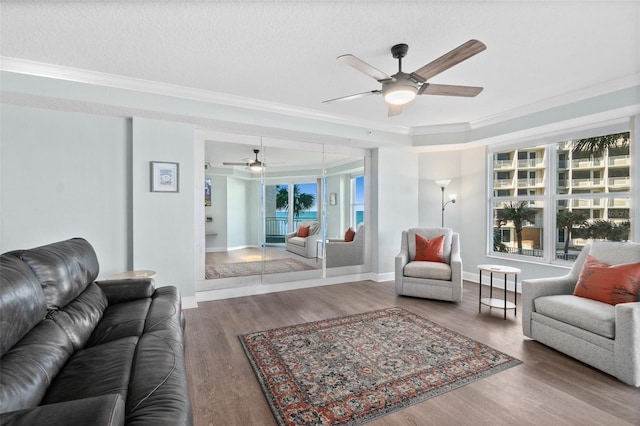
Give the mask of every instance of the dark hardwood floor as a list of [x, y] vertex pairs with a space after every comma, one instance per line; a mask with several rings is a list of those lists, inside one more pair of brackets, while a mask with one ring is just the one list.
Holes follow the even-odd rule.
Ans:
[[523, 337], [521, 329], [520, 306], [516, 318], [511, 310], [503, 321], [503, 310], [484, 307], [482, 313], [478, 314], [478, 284], [466, 283], [463, 302], [459, 304], [396, 296], [392, 282], [382, 283], [364, 281], [232, 299], [199, 303], [199, 309], [186, 310], [186, 357], [189, 386], [193, 404], [195, 425], [276, 425], [275, 421], [238, 339], [238, 334], [369, 311], [392, 306], [399, 306], [509, 354], [524, 362], [520, 365], [373, 421], [371, 425], [609, 425], [640, 425], [640, 389], [626, 385], [612, 377], [538, 343]]

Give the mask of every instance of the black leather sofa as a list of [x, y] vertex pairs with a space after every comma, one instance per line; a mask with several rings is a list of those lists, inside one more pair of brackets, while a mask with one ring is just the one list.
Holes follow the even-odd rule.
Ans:
[[32, 249], [8, 252], [0, 256], [0, 425], [173, 425], [192, 425], [192, 411], [186, 377], [184, 355], [184, 320], [179, 293], [175, 287], [155, 287], [152, 279], [95, 282], [100, 267], [93, 247], [85, 239], [75, 238]]

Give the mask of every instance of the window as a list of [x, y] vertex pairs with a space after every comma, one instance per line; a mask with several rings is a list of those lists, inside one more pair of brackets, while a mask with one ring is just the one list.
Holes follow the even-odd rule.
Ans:
[[352, 176], [351, 181], [351, 219], [352, 226], [356, 229], [360, 224], [364, 223], [364, 176], [360, 175], [358, 176]]
[[[585, 245], [600, 240], [629, 241], [631, 224], [630, 209], [630, 136], [627, 132], [592, 136], [586, 138], [532, 146], [491, 153], [490, 158], [493, 169], [489, 171], [494, 177], [490, 191], [490, 213], [493, 242], [489, 249], [491, 254], [532, 258], [548, 262], [559, 260], [573, 261]], [[501, 183], [501, 176], [517, 176], [517, 184], [505, 185]], [[517, 158], [507, 165], [503, 159]]]

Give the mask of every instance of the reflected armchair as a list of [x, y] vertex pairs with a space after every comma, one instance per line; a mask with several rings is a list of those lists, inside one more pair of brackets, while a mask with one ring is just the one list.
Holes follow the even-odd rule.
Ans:
[[[304, 221], [299, 223], [298, 230], [285, 235], [285, 246], [286, 250], [304, 257], [311, 258], [316, 257], [316, 241], [321, 238], [320, 233], [320, 224], [316, 221]], [[307, 237], [298, 236], [299, 231], [301, 228], [309, 226]]]
[[[395, 276], [396, 294], [402, 295], [449, 301], [461, 302], [463, 290], [462, 269], [462, 263], [460, 255], [459, 234], [454, 232], [450, 229], [434, 227], [435, 228], [412, 228], [402, 232], [400, 253], [395, 257]], [[416, 255], [416, 234], [430, 240], [444, 235], [443, 253], [445, 262], [415, 261]]]
[[342, 239], [328, 239], [325, 246], [326, 264], [326, 268], [353, 265], [364, 264], [364, 225], [360, 225], [357, 230], [354, 236], [353, 241], [347, 242]]

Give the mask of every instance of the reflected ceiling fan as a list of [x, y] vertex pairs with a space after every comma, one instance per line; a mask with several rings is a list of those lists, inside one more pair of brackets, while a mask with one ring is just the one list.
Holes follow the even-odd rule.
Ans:
[[259, 149], [254, 149], [253, 151], [255, 155], [255, 159], [247, 158], [243, 160], [246, 162], [223, 162], [222, 164], [225, 166], [245, 166], [254, 171], [260, 171], [268, 165], [258, 160], [258, 155], [260, 151]]
[[349, 54], [338, 56], [338, 60], [373, 78], [383, 85], [381, 89], [360, 93], [323, 101], [323, 103], [327, 103], [354, 99], [375, 94], [382, 94], [385, 100], [389, 105], [388, 116], [395, 116], [401, 113], [404, 105], [409, 104], [417, 95], [431, 95], [475, 97], [482, 91], [482, 87], [434, 84], [426, 82], [431, 78], [486, 49], [486, 45], [478, 40], [472, 39], [443, 55], [437, 59], [409, 74], [402, 72], [402, 58], [406, 56], [408, 49], [408, 44], [397, 44], [390, 49], [393, 57], [398, 59], [398, 72], [390, 76], [353, 55]]

